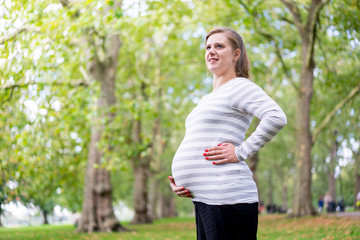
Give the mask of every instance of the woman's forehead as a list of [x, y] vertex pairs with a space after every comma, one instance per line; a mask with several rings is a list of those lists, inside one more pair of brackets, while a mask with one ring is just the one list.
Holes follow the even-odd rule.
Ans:
[[208, 44], [217, 43], [228, 43], [228, 39], [225, 33], [221, 32], [219, 33], [215, 33], [210, 36], [208, 37], [210, 38], [208, 38], [206, 43]]

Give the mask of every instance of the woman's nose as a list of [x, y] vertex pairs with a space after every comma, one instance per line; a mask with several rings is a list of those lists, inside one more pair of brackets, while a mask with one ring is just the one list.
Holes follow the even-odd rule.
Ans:
[[211, 47], [209, 51], [209, 54], [212, 55], [215, 53], [215, 48]]

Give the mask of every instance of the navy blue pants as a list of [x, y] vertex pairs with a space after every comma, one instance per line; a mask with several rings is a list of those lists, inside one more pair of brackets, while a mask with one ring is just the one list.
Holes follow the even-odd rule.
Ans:
[[258, 203], [243, 203], [231, 205], [210, 205], [199, 202], [194, 202], [195, 208], [196, 225], [197, 235], [197, 240], [256, 240], [258, 221]]

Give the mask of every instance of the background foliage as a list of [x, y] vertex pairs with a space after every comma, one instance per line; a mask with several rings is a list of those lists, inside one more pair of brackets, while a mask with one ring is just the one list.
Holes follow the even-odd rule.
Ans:
[[[211, 28], [221, 25], [229, 26], [240, 32], [245, 41], [252, 68], [251, 79], [265, 89], [267, 93], [277, 101], [287, 114], [288, 124], [280, 134], [259, 153], [258, 183], [261, 199], [266, 203], [274, 203], [278, 205], [291, 204], [295, 163], [294, 152], [295, 91], [293, 85], [298, 83], [301, 68], [300, 41], [290, 20], [290, 14], [279, 1], [246, 1], [224, 0], [198, 1], [123, 1], [123, 8], [112, 11], [103, 16], [95, 13], [113, 2], [108, 0], [96, 1], [74, 1], [66, 12], [61, 2], [48, 0], [1, 0], [0, 67], [0, 200], [2, 205], [11, 201], [20, 201], [25, 204], [33, 204], [50, 213], [56, 204], [75, 212], [81, 210], [81, 205], [87, 154], [90, 137], [90, 119], [94, 111], [94, 103], [99, 91], [97, 84], [89, 81], [85, 70], [87, 50], [95, 49], [102, 56], [104, 36], [118, 31], [122, 44], [120, 52], [116, 87], [118, 103], [112, 110], [117, 113], [115, 121], [106, 126], [106, 130], [98, 147], [105, 149], [111, 144], [113, 151], [106, 154], [110, 161], [102, 166], [111, 171], [114, 190], [114, 201], [124, 201], [131, 207], [133, 177], [129, 160], [138, 153], [148, 154], [147, 145], [152, 142], [152, 130], [157, 118], [161, 115], [161, 137], [156, 144], [166, 146], [163, 151], [154, 158], [151, 164], [152, 178], [160, 181], [159, 189], [168, 189], [167, 175], [171, 175], [170, 169], [172, 157], [184, 134], [184, 120], [189, 112], [204, 94], [211, 91], [212, 81], [204, 63], [204, 37]], [[314, 93], [311, 108], [311, 123], [314, 129], [327, 115], [360, 81], [360, 10], [358, 0], [332, 0], [320, 15], [315, 58], [317, 66], [315, 70]], [[354, 204], [355, 163], [355, 154], [359, 152], [360, 130], [359, 97], [355, 96], [350, 102], [336, 112], [335, 116], [321, 133], [313, 150], [313, 196], [315, 205], [319, 196], [327, 192], [328, 160], [331, 146], [335, 140], [339, 143], [336, 172], [338, 200], [343, 197], [347, 205]], [[143, 123], [142, 146], [131, 142], [133, 122], [139, 120]], [[191, 203], [177, 199], [177, 209], [180, 214], [192, 213]], [[309, 0], [298, 1], [301, 11], [305, 11]]]

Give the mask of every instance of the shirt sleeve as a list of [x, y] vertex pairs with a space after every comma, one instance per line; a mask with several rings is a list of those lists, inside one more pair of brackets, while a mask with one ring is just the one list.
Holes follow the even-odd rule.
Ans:
[[262, 88], [258, 86], [254, 83], [247, 79], [242, 79], [239, 88], [235, 88], [229, 99], [232, 108], [236, 109], [241, 112], [251, 114], [260, 119], [260, 122], [255, 131], [240, 145], [235, 148], [236, 155], [239, 161], [245, 160], [249, 157], [257, 152], [279, 132], [287, 123], [287, 119], [285, 114], [278, 104], [264, 92]]

